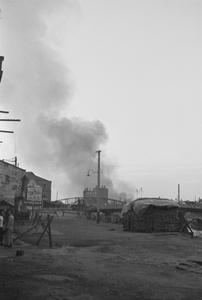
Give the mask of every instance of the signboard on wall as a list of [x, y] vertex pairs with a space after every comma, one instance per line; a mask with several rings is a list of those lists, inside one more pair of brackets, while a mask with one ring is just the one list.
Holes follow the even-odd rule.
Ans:
[[41, 204], [42, 200], [42, 187], [36, 184], [35, 180], [30, 180], [27, 185], [27, 199], [25, 200], [32, 202], [40, 202]]

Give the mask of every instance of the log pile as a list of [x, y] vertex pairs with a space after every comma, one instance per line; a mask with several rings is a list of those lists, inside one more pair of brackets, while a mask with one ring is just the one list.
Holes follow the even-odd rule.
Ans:
[[147, 209], [143, 214], [139, 216], [135, 212], [131, 210], [124, 214], [123, 219], [123, 231], [142, 232], [179, 232], [182, 226], [181, 221], [178, 215], [178, 208], [176, 207], [159, 207], [150, 205]]

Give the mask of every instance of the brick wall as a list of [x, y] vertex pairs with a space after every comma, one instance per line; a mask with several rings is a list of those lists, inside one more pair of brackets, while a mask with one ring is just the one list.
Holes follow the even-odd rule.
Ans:
[[14, 205], [14, 201], [15, 197], [17, 197], [21, 196], [22, 192], [22, 179], [25, 174], [25, 170], [19, 168], [7, 163], [3, 161], [0, 161], [0, 200], [5, 200], [13, 205]]

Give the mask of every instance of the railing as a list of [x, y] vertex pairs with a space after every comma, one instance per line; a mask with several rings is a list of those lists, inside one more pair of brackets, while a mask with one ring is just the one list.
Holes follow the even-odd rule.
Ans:
[[[95, 201], [97, 201], [97, 197], [72, 197], [68, 198], [64, 198], [57, 201], [66, 202], [64, 201], [68, 202], [72, 200], [74, 200], [74, 202], [75, 202], [79, 200], [86, 202], [90, 200], [97, 202]], [[124, 202], [123, 201], [109, 198], [103, 198], [99, 197], [100, 201], [105, 201], [109, 204], [117, 204], [124, 205]]]

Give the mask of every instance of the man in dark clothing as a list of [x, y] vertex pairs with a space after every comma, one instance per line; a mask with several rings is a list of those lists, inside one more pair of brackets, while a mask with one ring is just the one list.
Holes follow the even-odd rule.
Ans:
[[10, 208], [8, 211], [8, 220], [5, 227], [5, 247], [12, 247], [13, 240], [13, 236], [14, 222], [14, 218], [13, 216], [12, 211]]
[[1, 209], [0, 214], [0, 245], [3, 245], [3, 234], [4, 220], [4, 213]]

